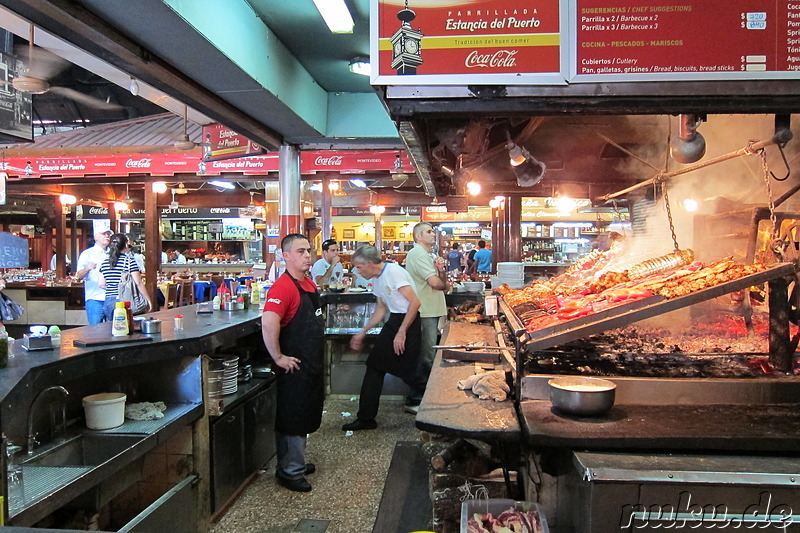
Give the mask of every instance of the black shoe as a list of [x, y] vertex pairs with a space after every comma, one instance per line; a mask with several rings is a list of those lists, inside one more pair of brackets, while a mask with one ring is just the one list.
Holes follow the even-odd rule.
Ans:
[[312, 489], [312, 487], [308, 481], [303, 477], [296, 479], [288, 479], [283, 477], [279, 475], [275, 475], [279, 484], [288, 489], [292, 491], [299, 492], [310, 492]]
[[345, 431], [372, 430], [377, 428], [377, 423], [373, 420], [362, 420], [357, 418], [357, 419], [350, 423], [342, 425], [342, 430]]
[[304, 473], [305, 475], [309, 475], [315, 473], [316, 469], [316, 467], [314, 463], [306, 463], [305, 465], [305, 469]]
[[405, 406], [408, 407], [412, 407], [419, 406], [422, 400], [418, 399], [406, 399], [405, 402]]

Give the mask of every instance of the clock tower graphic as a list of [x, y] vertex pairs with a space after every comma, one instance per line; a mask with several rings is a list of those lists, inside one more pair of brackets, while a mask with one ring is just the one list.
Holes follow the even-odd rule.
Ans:
[[420, 43], [423, 36], [422, 32], [412, 29], [410, 22], [416, 18], [415, 12], [408, 8], [408, 0], [405, 0], [405, 7], [397, 13], [397, 17], [401, 22], [400, 27], [390, 39], [393, 52], [391, 68], [396, 70], [398, 75], [412, 75], [417, 73], [417, 67], [422, 64], [423, 60], [421, 54], [421, 50]]

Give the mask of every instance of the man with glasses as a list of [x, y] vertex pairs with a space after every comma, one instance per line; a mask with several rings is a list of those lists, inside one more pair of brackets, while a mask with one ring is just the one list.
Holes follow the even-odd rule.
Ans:
[[84, 280], [85, 306], [88, 324], [98, 324], [104, 321], [103, 309], [105, 301], [106, 291], [99, 285], [100, 277], [99, 267], [108, 256], [108, 248], [112, 231], [108, 229], [98, 229], [94, 235], [95, 245], [83, 251], [78, 257], [76, 277]]
[[339, 286], [343, 279], [344, 274], [339, 255], [339, 247], [337, 241], [333, 239], [328, 239], [322, 242], [322, 257], [314, 263], [311, 269], [311, 276], [319, 288], [326, 291], [330, 285]]

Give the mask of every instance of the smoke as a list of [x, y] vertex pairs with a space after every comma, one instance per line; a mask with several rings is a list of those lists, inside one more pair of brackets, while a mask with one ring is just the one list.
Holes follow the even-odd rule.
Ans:
[[[712, 236], [702, 234], [705, 228], [703, 223], [696, 228], [697, 216], [724, 212], [741, 211], [743, 227], [748, 225], [749, 208], [768, 206], [770, 196], [765, 180], [762, 159], [759, 155], [745, 155], [671, 178], [666, 182], [675, 236], [681, 249], [692, 248], [706, 261], [715, 260], [728, 255], [742, 256], [742, 241], [720, 239], [715, 241]], [[674, 247], [667, 210], [659, 187], [656, 195], [655, 187], [651, 186], [639, 190], [630, 197], [634, 204], [632, 211], [633, 232], [629, 237], [627, 254], [612, 269], [619, 270], [647, 259], [672, 252]], [[739, 150], [752, 141], [770, 139], [774, 134], [774, 115], [711, 115], [697, 130], [705, 137], [707, 150], [702, 162]], [[637, 150], [636, 154], [654, 166], [671, 172], [685, 166], [665, 157], [668, 147], [668, 137], [676, 138], [679, 130], [678, 117], [658, 117], [659, 121], [655, 127], [640, 128], [643, 149]], [[617, 169], [642, 181], [655, 176], [658, 172], [634, 158], [627, 158]], [[783, 178], [787, 172], [777, 145], [766, 148], [768, 168], [779, 178]], [[783, 182], [770, 178], [771, 196], [774, 200], [797, 183], [797, 177], [791, 176]], [[788, 143], [784, 150], [789, 165], [798, 164], [800, 138]], [[800, 199], [794, 197], [778, 208], [789, 211], [800, 206]], [[697, 212], [687, 211], [683, 204], [686, 199], [697, 201]], [[713, 247], [708, 246], [709, 241], [715, 242]], [[700, 242], [695, 242], [699, 232]]]

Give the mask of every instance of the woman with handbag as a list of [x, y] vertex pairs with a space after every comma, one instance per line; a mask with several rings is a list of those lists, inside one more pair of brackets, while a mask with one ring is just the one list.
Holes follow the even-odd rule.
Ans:
[[104, 305], [104, 316], [107, 321], [112, 321], [115, 303], [121, 300], [117, 297], [133, 288], [134, 293], [138, 292], [146, 303], [146, 309], [142, 301], [142, 309], [134, 309], [134, 314], [153, 311], [154, 307], [145, 289], [141, 274], [134, 258], [129, 252], [128, 239], [123, 233], [112, 234], [108, 248], [108, 257], [100, 266], [100, 286], [106, 289], [106, 297]]

